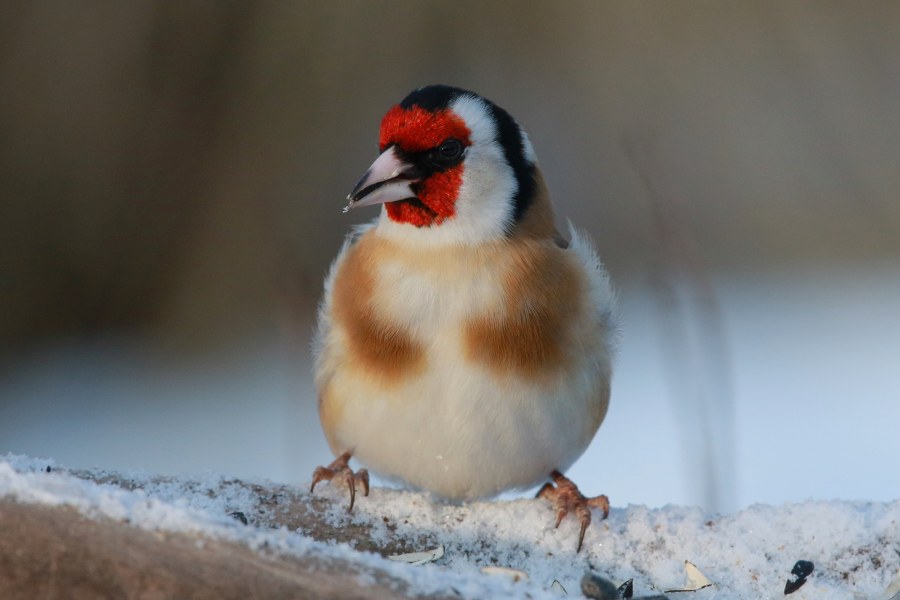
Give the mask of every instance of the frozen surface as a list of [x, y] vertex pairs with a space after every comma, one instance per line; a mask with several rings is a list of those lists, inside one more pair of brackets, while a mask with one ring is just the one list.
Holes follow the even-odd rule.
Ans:
[[[386, 545], [398, 538], [425, 539], [422, 551], [443, 543], [446, 553], [439, 561], [421, 566], [410, 566], [353, 550], [349, 545], [316, 542], [299, 532], [242, 525], [227, 515], [236, 510], [264, 521], [266, 509], [251, 485], [214, 475], [197, 478], [169, 478], [164, 481], [134, 472], [118, 476], [143, 489], [132, 491], [76, 478], [51, 461], [9, 454], [0, 458], [0, 497], [12, 497], [21, 502], [69, 505], [90, 516], [108, 516], [148, 529], [194, 532], [241, 542], [255, 548], [265, 545], [291, 555], [314, 554], [348, 560], [362, 570], [377, 567], [406, 582], [413, 593], [457, 593], [462, 597], [560, 597], [550, 587], [556, 579], [572, 597], [580, 597], [579, 580], [590, 568], [618, 583], [633, 578], [636, 596], [678, 587], [684, 583], [684, 560], [691, 560], [715, 585], [687, 596], [693, 598], [780, 598], [794, 562], [807, 559], [816, 565], [813, 574], [791, 599], [880, 599], [900, 567], [900, 502], [810, 502], [777, 506], [755, 505], [734, 514], [715, 516], [696, 508], [672, 506], [654, 509], [642, 506], [614, 507], [608, 520], [591, 525], [581, 554], [574, 553], [576, 523], [567, 521], [557, 530], [552, 529], [550, 508], [540, 500], [515, 500], [452, 505], [436, 503], [423, 494], [375, 488], [369, 498], [359, 498], [353, 515], [346, 514], [344, 493], [325, 484], [316, 493], [334, 501], [327, 518], [339, 524], [352, 521], [371, 525], [371, 541]], [[529, 581], [513, 583], [502, 577], [481, 574], [481, 566], [511, 567], [528, 573]], [[300, 503], [309, 497], [298, 489]]]

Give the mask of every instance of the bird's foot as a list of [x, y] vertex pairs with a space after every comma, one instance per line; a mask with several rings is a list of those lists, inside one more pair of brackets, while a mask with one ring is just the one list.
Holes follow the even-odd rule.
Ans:
[[586, 531], [591, 522], [591, 508], [598, 508], [602, 511], [603, 519], [607, 518], [609, 513], [609, 502], [608, 497], [604, 495], [588, 498], [582, 494], [574, 483], [558, 471], [552, 471], [551, 476], [553, 483], [547, 483], [541, 488], [536, 497], [543, 498], [553, 503], [557, 516], [555, 527], [558, 528], [561, 522], [570, 512], [574, 512], [581, 524], [576, 552], [580, 552]]
[[346, 484], [349, 489], [350, 501], [348, 512], [352, 511], [355, 501], [357, 486], [362, 486], [364, 496], [369, 496], [369, 472], [363, 468], [355, 472], [347, 466], [351, 457], [351, 452], [345, 452], [326, 467], [319, 466], [314, 471], [310, 490], [312, 494], [316, 485], [321, 481], [331, 481], [335, 480]]

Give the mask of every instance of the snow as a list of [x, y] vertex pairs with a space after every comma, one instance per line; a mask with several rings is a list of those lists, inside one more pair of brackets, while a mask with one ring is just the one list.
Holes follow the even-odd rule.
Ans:
[[[900, 566], [900, 502], [804, 502], [776, 506], [756, 505], [728, 515], [712, 515], [698, 508], [674, 506], [653, 509], [642, 506], [613, 507], [609, 519], [595, 522], [588, 530], [583, 552], [575, 554], [576, 522], [565, 520], [558, 530], [553, 529], [551, 509], [541, 500], [520, 499], [452, 505], [433, 501], [427, 494], [374, 487], [369, 497], [358, 497], [353, 514], [347, 513], [345, 491], [323, 483], [315, 492], [331, 501], [326, 518], [338, 526], [353, 523], [369, 527], [369, 541], [382, 548], [401, 539], [415, 542], [423, 552], [444, 545], [445, 555], [433, 563], [415, 566], [387, 560], [376, 554], [356, 551], [350, 545], [315, 541], [301, 532], [272, 527], [277, 508], [261, 500], [267, 482], [242, 482], [211, 474], [200, 477], [161, 478], [139, 473], [90, 472], [93, 482], [81, 478], [53, 461], [9, 454], [0, 457], [0, 497], [11, 497], [20, 502], [71, 506], [91, 517], [108, 517], [147, 529], [197, 533], [301, 557], [312, 554], [349, 561], [361, 571], [360, 582], [367, 579], [366, 569], [381, 569], [406, 584], [411, 594], [457, 593], [462, 597], [509, 597], [560, 598], [550, 587], [557, 580], [572, 597], [580, 597], [580, 579], [591, 569], [618, 584], [633, 577], [636, 597], [683, 586], [685, 559], [693, 562], [715, 585], [690, 594], [690, 599], [783, 597], [783, 588], [797, 559], [813, 561], [816, 570], [791, 599], [881, 598]], [[528, 574], [528, 580], [513, 582], [511, 577], [483, 574], [480, 569], [488, 566], [518, 569]], [[238, 510], [252, 518], [247, 527], [229, 515]], [[299, 502], [311, 500], [304, 488], [292, 490]], [[128, 482], [122, 486], [94, 482], [112, 479]]]

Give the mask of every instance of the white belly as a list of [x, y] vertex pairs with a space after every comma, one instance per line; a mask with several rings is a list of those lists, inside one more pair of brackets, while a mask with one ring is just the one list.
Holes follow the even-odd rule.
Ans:
[[588, 416], [605, 410], [607, 395], [602, 373], [582, 370], [580, 376], [561, 376], [543, 380], [541, 386], [512, 376], [500, 377], [464, 360], [460, 342], [451, 332], [439, 336], [429, 351], [429, 368], [420, 376], [390, 390], [380, 390], [362, 378], [339, 375], [332, 380], [332, 393], [347, 400], [334, 434], [338, 445], [352, 450], [356, 459], [379, 475], [453, 499], [468, 499], [496, 495], [504, 490], [534, 486], [556, 469], [564, 470], [586, 449], [599, 423]]

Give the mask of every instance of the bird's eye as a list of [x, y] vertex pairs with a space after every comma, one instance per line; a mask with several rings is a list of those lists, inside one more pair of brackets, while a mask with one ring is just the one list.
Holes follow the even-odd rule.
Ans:
[[463, 150], [463, 145], [459, 140], [451, 138], [442, 143], [438, 150], [440, 157], [444, 159], [455, 159], [459, 157]]

